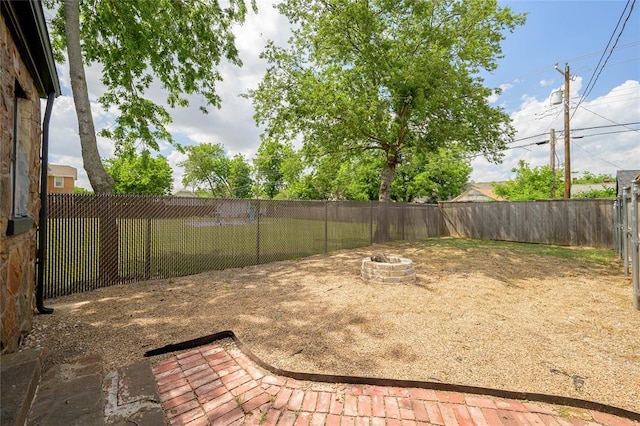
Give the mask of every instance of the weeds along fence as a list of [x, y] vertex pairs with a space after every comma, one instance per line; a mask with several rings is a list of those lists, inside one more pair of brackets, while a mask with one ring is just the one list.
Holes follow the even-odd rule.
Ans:
[[374, 242], [379, 231], [385, 229], [390, 240], [416, 240], [443, 235], [446, 231], [437, 205], [428, 205], [364, 202], [288, 201], [232, 199], [211, 199], [147, 196], [52, 194], [48, 197], [48, 228], [45, 276], [45, 299], [117, 284], [159, 278], [166, 278], [301, 257], [343, 249], [367, 246]]
[[627, 277], [631, 274], [633, 290], [633, 300], [635, 309], [640, 310], [640, 217], [638, 205], [640, 197], [640, 176], [633, 181], [629, 187], [623, 188], [622, 194], [617, 197], [614, 207], [615, 213], [615, 219], [614, 223], [615, 233], [615, 247], [621, 258], [624, 262], [624, 272]]

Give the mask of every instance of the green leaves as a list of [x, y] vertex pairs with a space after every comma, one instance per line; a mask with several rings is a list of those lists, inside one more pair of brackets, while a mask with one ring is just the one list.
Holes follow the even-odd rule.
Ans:
[[120, 149], [116, 157], [104, 161], [104, 165], [107, 172], [114, 180], [114, 193], [121, 194], [171, 195], [172, 187], [172, 170], [166, 158], [162, 156], [153, 158], [148, 150], [144, 150], [139, 154], [134, 150], [133, 145], [129, 145]]
[[299, 154], [295, 152], [291, 144], [280, 143], [272, 139], [263, 139], [254, 160], [254, 166], [259, 186], [258, 191], [259, 195], [269, 198], [275, 198], [279, 193], [283, 192], [282, 197], [289, 198], [293, 195], [286, 193], [290, 186], [299, 179], [304, 167]]
[[268, 136], [283, 141], [303, 140], [305, 153], [311, 161], [327, 156], [338, 159], [345, 157], [357, 158], [366, 151], [379, 151], [382, 161], [378, 164], [380, 200], [390, 200], [391, 181], [398, 166], [416, 156], [436, 155], [442, 149], [483, 154], [497, 162], [506, 142], [513, 138], [514, 131], [505, 112], [488, 104], [486, 100], [491, 90], [483, 86], [478, 73], [481, 69], [492, 70], [501, 54], [500, 45], [504, 33], [523, 23], [525, 17], [498, 6], [496, 1], [450, 1], [428, 2], [416, 0], [323, 1], [285, 0], [277, 7], [293, 23], [293, 33], [286, 48], [269, 43], [263, 55], [271, 65], [258, 88], [248, 93], [254, 104], [257, 123], [265, 125]]
[[[556, 194], [561, 194], [564, 188], [563, 175], [563, 169], [557, 170], [554, 177], [549, 166], [540, 166], [532, 169], [527, 162], [520, 160], [517, 167], [511, 170], [516, 173], [514, 179], [504, 183], [494, 185], [495, 193], [511, 201], [551, 199], [552, 187], [555, 187]], [[615, 177], [605, 174], [596, 175], [586, 170], [582, 176], [578, 177], [573, 180], [572, 185], [577, 184], [590, 184], [597, 187], [585, 191], [580, 191], [576, 192], [572, 191], [571, 198], [615, 198], [616, 194], [616, 188], [607, 188], [603, 183], [607, 181], [615, 182]], [[602, 184], [602, 187], [598, 187], [597, 184]]]
[[556, 170], [555, 177], [552, 172], [550, 166], [542, 166], [531, 169], [528, 163], [523, 160], [519, 160], [518, 167], [511, 170], [516, 173], [514, 179], [504, 183], [494, 185], [494, 189], [496, 194], [510, 201], [519, 201], [545, 199], [551, 199], [552, 185], [560, 192], [562, 184], [561, 178], [562, 176], [562, 170]]
[[251, 167], [244, 158], [239, 154], [230, 159], [226, 155], [223, 145], [219, 144], [204, 143], [199, 145], [190, 146], [185, 149], [188, 156], [186, 160], [180, 164], [185, 170], [182, 181], [185, 187], [194, 186], [198, 189], [206, 188], [212, 197], [251, 198], [253, 182], [251, 178]]
[[[217, 0], [190, 1], [184, 0], [96, 0], [80, 2], [80, 19], [82, 47], [85, 64], [98, 63], [102, 65], [102, 81], [108, 90], [98, 100], [105, 109], [118, 108], [119, 114], [114, 128], [103, 130], [102, 135], [115, 140], [117, 144], [139, 141], [153, 149], [158, 149], [158, 140], [173, 141], [166, 127], [172, 120], [167, 108], [184, 107], [189, 105], [189, 95], [199, 94], [204, 101], [201, 110], [206, 111], [207, 105], [220, 106], [220, 98], [215, 89], [216, 83], [223, 80], [217, 68], [222, 60], [241, 66], [232, 26], [245, 20], [247, 5], [244, 0], [228, 0], [223, 8]], [[58, 13], [51, 25], [54, 47], [59, 60], [65, 43], [63, 7], [57, 7]], [[146, 98], [153, 83], [160, 86], [166, 91], [166, 106], [157, 104]], [[62, 1], [48, 0], [47, 6], [53, 8]], [[256, 11], [255, 0], [250, 4]]]

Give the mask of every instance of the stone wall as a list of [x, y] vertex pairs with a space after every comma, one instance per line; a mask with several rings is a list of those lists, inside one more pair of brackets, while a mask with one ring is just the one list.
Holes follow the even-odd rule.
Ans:
[[[14, 41], [5, 24], [4, 17], [0, 14], [0, 127], [2, 131], [0, 136], [0, 320], [1, 353], [13, 352], [18, 348], [22, 337], [30, 332], [34, 314], [35, 296], [36, 229], [40, 207], [39, 190], [41, 132], [40, 99], [31, 77], [19, 54]], [[27, 232], [12, 236], [7, 236], [7, 225], [11, 213], [12, 185], [10, 170], [10, 160], [13, 141], [14, 115], [14, 94], [16, 80], [26, 94], [26, 99], [21, 99], [18, 106], [19, 110], [18, 136], [21, 140], [26, 141], [29, 170], [27, 213], [34, 221], [34, 226]]]

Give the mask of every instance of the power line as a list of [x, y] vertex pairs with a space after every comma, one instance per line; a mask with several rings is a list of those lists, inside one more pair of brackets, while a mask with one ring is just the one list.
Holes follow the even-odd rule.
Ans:
[[638, 129], [630, 129], [626, 130], [622, 130], [616, 131], [604, 132], [586, 135], [572, 136], [572, 139], [578, 139], [602, 135], [614, 134], [625, 133], [634, 131], [638, 131]]
[[636, 132], [640, 133], [640, 129], [633, 129], [627, 125], [625, 124], [618, 123], [615, 121], [601, 115], [583, 106], [582, 108], [587, 111], [591, 113], [616, 125], [621, 126]]
[[621, 29], [617, 36], [617, 37], [607, 56], [599, 70], [598, 71], [599, 61], [593, 74], [587, 85], [584, 93], [580, 100], [577, 104], [572, 116], [573, 117], [581, 103], [588, 97], [595, 86], [600, 76], [617, 45], [629, 19], [633, 11], [636, 0], [628, 0], [615, 28], [605, 48], [605, 53], [608, 48], [629, 5], [630, 4], [629, 12], [624, 21]]
[[[573, 143], [577, 146], [584, 151], [597, 158], [599, 158], [603, 161], [608, 161], [601, 158], [596, 155], [589, 152], [585, 149], [578, 145], [573, 140], [578, 139], [602, 135], [624, 133], [634, 131], [640, 131], [640, 129], [631, 129], [627, 130], [623, 130], [607, 132], [596, 133], [584, 135], [572, 136], [571, 138]], [[545, 145], [549, 143], [549, 139], [545, 139], [526, 144], [514, 146], [507, 147], [502, 151], [506, 151], [520, 148], [525, 149], [529, 147]], [[483, 156], [485, 154], [479, 153], [466, 157], [466, 158], [470, 160]], [[594, 129], [604, 127], [615, 127], [613, 126], [596, 126], [592, 128], [576, 129], [573, 130], [583, 130]], [[525, 138], [528, 139], [541, 136], [546, 134], [540, 134]], [[558, 134], [564, 132], [561, 130], [555, 133]]]
[[622, 169], [624, 168], [607, 160], [599, 156], [592, 153], [584, 148], [578, 144], [574, 142], [574, 146], [585, 152], [590, 155], [604, 162], [617, 168], [618, 169]]
[[633, 125], [640, 124], [640, 120], [635, 122], [624, 123], [616, 124], [595, 126], [580, 128], [574, 128], [573, 130], [575, 131], [588, 130], [605, 128], [616, 127], [622, 126], [623, 127], [630, 125]]
[[[550, 64], [531, 72], [513, 79], [512, 82], [517, 83], [527, 78], [546, 71], [551, 68], [556, 64]], [[607, 50], [601, 50], [589, 53], [576, 57], [571, 58], [564, 60], [558, 61], [557, 63], [563, 62], [567, 62], [571, 63], [575, 62], [600, 54], [605, 55]], [[630, 48], [640, 45], [640, 41], [635, 41], [619, 46], [618, 49], [619, 50]]]
[[586, 95], [587, 91], [589, 91], [590, 86], [605, 56], [622, 20], [627, 9], [630, 3], [630, 0], [627, 0], [625, 6], [607, 43], [605, 48], [602, 52], [602, 54], [586, 86], [585, 87], [585, 95], [582, 96], [581, 101]]

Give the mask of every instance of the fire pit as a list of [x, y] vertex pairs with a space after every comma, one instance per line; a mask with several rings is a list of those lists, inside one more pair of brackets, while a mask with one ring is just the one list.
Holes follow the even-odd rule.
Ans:
[[387, 256], [382, 255], [380, 260], [379, 255], [371, 258], [366, 258], [362, 260], [361, 276], [364, 280], [377, 282], [386, 284], [405, 283], [414, 283], [416, 278], [412, 260], [403, 257]]

